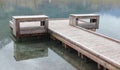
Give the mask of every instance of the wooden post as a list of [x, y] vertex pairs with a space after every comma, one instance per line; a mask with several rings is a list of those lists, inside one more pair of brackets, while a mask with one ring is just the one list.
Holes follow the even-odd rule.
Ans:
[[78, 25], [78, 20], [80, 19], [76, 17], [76, 20], [75, 25]]
[[108, 69], [104, 67], [103, 70], [107, 70]]
[[69, 24], [72, 25], [73, 25], [73, 19], [70, 15], [69, 17]]
[[97, 64], [98, 70], [102, 69], [101, 68], [101, 65], [99, 64]]
[[96, 23], [96, 27], [98, 30], [99, 26], [99, 16], [95, 18], [97, 19]]
[[62, 42], [62, 47], [63, 45], [66, 49], [67, 47], [67, 45], [66, 44]]
[[15, 24], [16, 33], [16, 37], [18, 37], [19, 39], [20, 35], [20, 23], [18, 19], [16, 19]]
[[45, 28], [47, 31], [48, 33], [48, 19], [45, 19]]
[[80, 56], [81, 55], [78, 51], [78, 56]]
[[81, 59], [84, 59], [84, 55], [82, 53], [81, 55]]
[[64, 45], [66, 49], [67, 47], [66, 43], [65, 45]]
[[51, 35], [50, 34], [50, 38], [53, 40], [56, 40], [56, 38]]

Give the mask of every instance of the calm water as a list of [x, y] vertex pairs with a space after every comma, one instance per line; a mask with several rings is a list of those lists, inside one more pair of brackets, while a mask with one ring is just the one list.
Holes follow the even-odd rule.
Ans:
[[120, 40], [120, 0], [75, 0], [0, 0], [0, 67], [1, 65], [0, 70], [25, 70], [78, 70], [76, 69], [85, 70], [97, 70], [96, 67], [97, 66], [93, 63], [89, 63], [85, 62], [75, 55], [73, 51], [66, 50], [58, 43], [57, 43], [50, 40], [41, 41], [43, 40], [38, 41], [34, 41], [22, 43], [16, 43], [10, 38], [9, 25], [10, 24], [8, 24], [11, 17], [11, 16], [16, 15], [31, 15], [44, 14], [50, 16], [50, 18], [65, 18], [69, 17], [69, 14], [78, 13], [82, 14], [83, 13], [95, 13], [100, 14], [100, 26], [98, 30], [96, 31], [98, 32], [113, 38], [116, 39]]

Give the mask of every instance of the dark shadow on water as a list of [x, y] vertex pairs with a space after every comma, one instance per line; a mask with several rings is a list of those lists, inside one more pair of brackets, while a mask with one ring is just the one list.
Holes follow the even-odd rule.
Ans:
[[61, 57], [68, 62], [73, 66], [79, 70], [99, 70], [97, 68], [97, 64], [93, 61], [89, 59], [87, 61], [83, 59], [82, 59], [78, 56], [77, 55], [77, 51], [76, 51], [71, 48], [64, 48], [61, 44], [61, 42], [57, 41], [53, 41], [49, 42], [52, 44], [50, 44], [49, 45], [53, 44], [51, 45], [54, 45], [49, 47], [49, 48], [59, 55]]
[[17, 61], [30, 59], [42, 57], [40, 58], [45, 57], [49, 56], [48, 55], [48, 48], [46, 44], [45, 45], [44, 41], [39, 41], [41, 42], [33, 42], [35, 43], [31, 42], [25, 42], [17, 43], [19, 42], [15, 43], [14, 44], [14, 56], [16, 60]]
[[[14, 43], [14, 56], [16, 60], [17, 61], [30, 59], [42, 57], [47, 57], [48, 55], [48, 47], [46, 43], [50, 40], [49, 35], [44, 35], [46, 36], [42, 36], [38, 37], [40, 36], [32, 37], [23, 37], [18, 40], [18, 41], [15, 40]], [[14, 37], [13, 35], [12, 37]], [[13, 38], [15, 39], [17, 38]]]
[[[55, 41], [48, 39], [49, 40], [45, 39], [40, 39], [36, 41], [35, 40], [20, 42], [15, 42], [14, 45], [14, 56], [16, 60], [16, 61], [29, 60], [27, 59], [41, 58], [48, 57], [49, 55], [48, 49], [51, 50], [59, 56], [66, 61], [71, 65], [77, 69], [78, 70], [97, 70], [97, 67], [95, 62], [91, 61], [87, 62], [79, 57], [77, 56], [77, 52], [74, 50], [70, 48], [66, 49], [63, 47], [59, 41]], [[55, 59], [57, 58], [52, 58]]]

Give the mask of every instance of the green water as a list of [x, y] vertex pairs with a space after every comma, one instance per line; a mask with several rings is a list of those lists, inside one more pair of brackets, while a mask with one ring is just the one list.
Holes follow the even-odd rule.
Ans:
[[0, 67], [1, 65], [0, 70], [78, 70], [97, 70], [96, 65], [95, 63], [91, 62], [86, 62], [78, 57], [77, 56], [73, 51], [67, 49], [67, 50], [62, 47], [61, 44], [55, 42], [51, 40], [46, 40], [32, 41], [21, 43], [16, 43], [10, 38], [9, 21], [12, 15], [39, 15], [43, 14], [47, 15], [51, 18], [68, 18], [69, 16], [69, 14], [77, 13], [81, 14], [85, 13], [95, 13], [100, 14], [100, 25], [98, 30], [96, 31], [102, 34], [106, 35], [115, 39], [116, 39], [120, 40], [120, 1], [118, 0], [73, 0], [0, 0]]

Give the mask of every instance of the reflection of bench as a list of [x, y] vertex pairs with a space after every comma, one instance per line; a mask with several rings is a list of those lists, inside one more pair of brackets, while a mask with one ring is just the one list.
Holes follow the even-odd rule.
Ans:
[[17, 61], [30, 59], [35, 58], [41, 58], [49, 56], [48, 55], [48, 46], [47, 48], [46, 44], [40, 43], [33, 43], [35, 44], [31, 43], [23, 43], [17, 44], [19, 43], [14, 43], [14, 56], [16, 60]]
[[13, 34], [17, 37], [28, 35], [43, 34], [47, 33], [48, 29], [48, 16], [42, 15], [35, 15], [37, 16], [33, 15], [35, 16], [13, 16], [11, 22], [10, 20], [10, 25], [13, 31]]
[[[95, 14], [71, 14], [69, 18], [70, 18], [70, 25], [76, 26], [80, 26], [84, 28], [91, 29], [98, 29], [99, 25], [99, 15]], [[89, 19], [89, 20], [88, 21], [88, 19]]]

